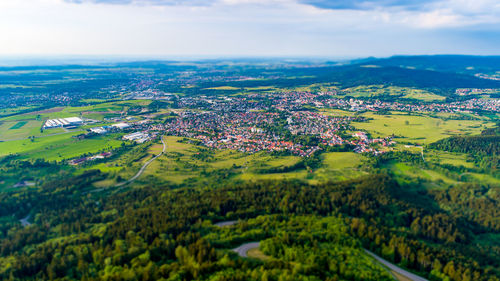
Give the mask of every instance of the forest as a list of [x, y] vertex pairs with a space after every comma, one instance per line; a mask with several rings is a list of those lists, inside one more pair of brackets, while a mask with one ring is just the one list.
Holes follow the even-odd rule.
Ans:
[[[399, 185], [387, 174], [373, 175], [358, 179], [312, 186], [300, 181], [273, 181], [243, 182], [226, 186], [199, 188], [150, 188], [132, 189], [125, 192], [87, 193], [83, 192], [88, 184], [102, 176], [99, 171], [90, 171], [80, 176], [46, 183], [38, 190], [4, 193], [0, 198], [2, 215], [12, 214], [20, 218], [31, 212], [35, 223], [24, 228], [15, 224], [2, 226], [0, 250], [1, 279], [130, 280], [294, 280], [390, 280], [387, 274], [361, 253], [364, 247], [395, 263], [415, 271], [433, 280], [498, 280], [500, 264], [498, 245], [475, 241], [475, 237], [498, 231], [500, 224], [496, 207], [500, 202], [498, 197], [485, 199], [484, 194], [499, 191], [495, 187], [473, 186], [474, 194], [470, 195], [471, 187], [429, 192]], [[240, 243], [262, 240], [261, 250], [270, 260], [242, 259], [227, 250]], [[215, 227], [213, 223], [225, 220], [240, 220], [239, 224], [230, 228]]]

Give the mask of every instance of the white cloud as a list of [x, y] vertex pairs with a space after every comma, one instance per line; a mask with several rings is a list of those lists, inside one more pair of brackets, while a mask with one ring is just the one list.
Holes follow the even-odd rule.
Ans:
[[[468, 46], [456, 44], [460, 36], [460, 31], [470, 27], [479, 30], [489, 28], [491, 34], [491, 23], [499, 23], [498, 5], [489, 0], [482, 0], [476, 4], [464, 4], [462, 0], [445, 0], [435, 3], [425, 9], [413, 10], [397, 8], [355, 9], [323, 9], [313, 5], [302, 4], [295, 0], [214, 0], [212, 5], [186, 5], [194, 1], [172, 1], [178, 5], [158, 5], [164, 0], [147, 0], [151, 5], [137, 4], [117, 5], [95, 0], [79, 4], [61, 0], [0, 0], [0, 33], [4, 39], [0, 45], [0, 54], [115, 54], [119, 55], [134, 54], [161, 55], [188, 54], [219, 55], [327, 55], [333, 56], [350, 55], [387, 55], [395, 53], [474, 52], [495, 50], [495, 40], [467, 38]], [[449, 29], [453, 29], [455, 38], [448, 35]], [[500, 34], [498, 25], [492, 33]]]

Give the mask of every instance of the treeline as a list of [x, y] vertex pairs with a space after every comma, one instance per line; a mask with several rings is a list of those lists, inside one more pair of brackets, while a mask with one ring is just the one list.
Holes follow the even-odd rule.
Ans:
[[456, 136], [443, 139], [429, 145], [430, 148], [453, 152], [468, 153], [478, 155], [498, 155], [500, 152], [500, 135], [479, 135], [477, 136]]

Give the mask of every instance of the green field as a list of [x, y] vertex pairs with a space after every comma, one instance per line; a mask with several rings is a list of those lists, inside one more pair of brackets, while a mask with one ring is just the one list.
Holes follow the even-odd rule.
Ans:
[[455, 184], [459, 182], [452, 179], [442, 174], [432, 170], [424, 169], [420, 167], [411, 165], [406, 163], [398, 163], [390, 163], [386, 168], [390, 170], [397, 176], [406, 176], [415, 178], [419, 178], [425, 180], [434, 182], [439, 181], [439, 183], [450, 184]]
[[462, 166], [468, 168], [474, 168], [475, 166], [472, 161], [467, 161], [467, 155], [463, 153], [456, 153], [434, 150], [426, 150], [424, 154], [426, 160], [430, 162], [441, 164], [447, 164], [455, 166]]
[[361, 155], [353, 152], [332, 152], [328, 153], [324, 153], [322, 156], [323, 159], [322, 166], [314, 172], [314, 176], [313, 179], [318, 182], [334, 181], [355, 178], [367, 174], [367, 173], [361, 170], [359, 166], [361, 165], [364, 158], [365, 157]]
[[[306, 180], [311, 183], [315, 183], [339, 180], [358, 177], [367, 174], [359, 168], [365, 156], [351, 152], [345, 152], [325, 153], [320, 168], [314, 171], [308, 171], [303, 168], [285, 172], [262, 172], [274, 168], [291, 167], [301, 161], [301, 157], [293, 156], [273, 156], [266, 152], [262, 152], [250, 155], [242, 152], [223, 150], [213, 150], [180, 141], [184, 138], [172, 136], [163, 137], [167, 144], [166, 153], [150, 164], [142, 176], [138, 179], [137, 183], [160, 180], [177, 184], [181, 184], [187, 180], [206, 180], [225, 171], [231, 171], [231, 178], [250, 181], [278, 179], [295, 179]], [[89, 168], [97, 168], [104, 172], [112, 173], [112, 177], [119, 176], [124, 179], [133, 176], [140, 168], [143, 163], [161, 151], [162, 146], [158, 140], [156, 143], [150, 146], [147, 152], [141, 159], [132, 161], [129, 155], [125, 154], [116, 160], [95, 165]], [[112, 185], [113, 181], [106, 180], [97, 185]], [[199, 154], [207, 154], [208, 158], [199, 158]], [[205, 175], [200, 177], [201, 172]]]
[[74, 158], [86, 153], [96, 153], [101, 150], [108, 150], [114, 147], [121, 145], [122, 141], [115, 139], [116, 135], [112, 135], [98, 136], [93, 138], [80, 140], [72, 138], [73, 135], [81, 134], [81, 132], [71, 132], [65, 134], [36, 138], [33, 142], [30, 140], [20, 140], [4, 142], [0, 142], [0, 156], [11, 154], [20, 154], [20, 157], [26, 159], [33, 159], [40, 158], [48, 161]]
[[403, 98], [420, 100], [429, 102], [436, 101], [442, 101], [446, 99], [445, 97], [438, 95], [423, 90], [419, 90], [413, 89], [409, 93], [403, 96]]
[[11, 127], [10, 126], [9, 130], [18, 129], [19, 129], [24, 126], [27, 122], [28, 121], [22, 121], [18, 122]]
[[48, 135], [64, 132], [63, 128], [56, 128], [48, 130], [41, 132], [40, 128], [42, 127], [43, 123], [42, 121], [32, 120], [26, 121], [6, 121], [0, 122], [0, 141], [17, 140], [27, 138], [30, 136], [41, 137], [50, 136]]
[[16, 115], [0, 118], [0, 121], [15, 121], [38, 120], [43, 120], [57, 118], [61, 118], [79, 116], [85, 117], [93, 119], [101, 120], [105, 117], [116, 116], [120, 116], [121, 112], [127, 110], [131, 107], [138, 106], [146, 106], [152, 101], [148, 100], [129, 100], [125, 101], [110, 102], [78, 107], [66, 106], [68, 107], [56, 107], [45, 110]]
[[428, 144], [447, 137], [455, 135], [467, 135], [478, 134], [486, 128], [495, 126], [493, 122], [473, 120], [446, 120], [425, 116], [411, 115], [396, 113], [389, 115], [380, 115], [369, 112], [362, 115], [370, 119], [368, 122], [353, 122], [352, 125], [358, 129], [365, 130], [376, 137], [385, 137], [395, 135], [397, 141], [407, 143]]
[[229, 86], [221, 86], [217, 87], [206, 88], [204, 89], [213, 90], [240, 90], [240, 88]]
[[424, 90], [405, 87], [374, 85], [364, 86], [360, 86], [348, 88], [343, 90], [341, 94], [345, 96], [358, 97], [371, 97], [388, 96], [392, 96], [399, 97], [407, 99], [413, 99], [425, 101], [441, 101], [445, 99], [445, 97], [431, 93], [431, 92]]
[[[295, 156], [271, 156], [267, 153], [262, 152], [250, 155], [241, 152], [225, 150], [207, 150], [206, 148], [183, 142], [178, 142], [184, 138], [168, 136], [164, 138], [167, 144], [167, 151], [165, 155], [160, 157], [150, 165], [141, 178], [145, 178], [151, 176], [167, 181], [179, 184], [188, 179], [199, 179], [200, 172], [206, 172], [208, 177], [213, 173], [223, 170], [231, 170], [237, 173], [236, 178], [247, 180], [282, 178], [305, 178], [305, 170], [296, 172], [282, 173], [262, 174], [257, 171], [274, 167], [291, 166], [300, 161], [300, 158]], [[159, 144], [155, 144], [149, 148], [149, 155], [157, 154], [163, 147]], [[210, 157], [204, 160], [196, 158], [199, 153], [207, 153]]]

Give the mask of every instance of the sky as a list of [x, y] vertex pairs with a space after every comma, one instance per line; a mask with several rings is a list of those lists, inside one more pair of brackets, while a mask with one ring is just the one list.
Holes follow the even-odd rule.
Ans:
[[327, 57], [338, 58], [375, 56], [380, 57], [402, 54], [455, 54], [500, 55], [500, 0], [340, 0], [336, 1], [324, 0], [0, 0], [0, 56], [124, 56], [173, 58], [178, 57]]

